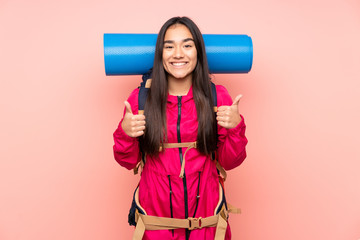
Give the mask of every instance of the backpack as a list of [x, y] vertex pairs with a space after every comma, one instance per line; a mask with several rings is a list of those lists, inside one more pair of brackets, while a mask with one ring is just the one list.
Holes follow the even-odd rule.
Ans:
[[[129, 225], [137, 226], [136, 227], [133, 239], [141, 240], [145, 230], [167, 229], [186, 228], [190, 230], [206, 227], [217, 227], [215, 238], [215, 240], [225, 239], [224, 238], [227, 226], [228, 212], [240, 213], [240, 209], [234, 207], [230, 204], [226, 202], [224, 187], [224, 182], [227, 176], [226, 172], [218, 162], [216, 152], [211, 155], [212, 160], [216, 160], [216, 165], [219, 176], [219, 191], [221, 197], [215, 211], [216, 215], [205, 218], [192, 218], [184, 219], [168, 218], [153, 216], [148, 216], [145, 210], [140, 206], [138, 192], [139, 186], [134, 190], [133, 199], [129, 212], [128, 219]], [[148, 92], [151, 85], [151, 70], [142, 76], [142, 82], [139, 87], [138, 104], [138, 114], [143, 114]], [[184, 158], [180, 177], [182, 177], [185, 165], [185, 156], [188, 149], [192, 148], [196, 148], [196, 142], [190, 143], [165, 143], [164, 148], [169, 148], [188, 147], [184, 154]], [[211, 87], [215, 113], [217, 110], [217, 96], [215, 83], [211, 82]], [[134, 169], [134, 174], [137, 174], [139, 167], [143, 168], [146, 161], [146, 155], [141, 151], [141, 157], [142, 159]]]

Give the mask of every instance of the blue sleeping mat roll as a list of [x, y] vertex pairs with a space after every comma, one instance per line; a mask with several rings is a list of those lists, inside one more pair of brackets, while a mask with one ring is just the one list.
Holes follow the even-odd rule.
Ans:
[[[105, 69], [106, 75], [141, 75], [147, 72], [153, 66], [154, 56], [157, 34], [104, 34], [104, 51]], [[210, 72], [211, 73], [245, 73], [249, 72], [252, 66], [253, 52], [252, 39], [246, 35], [231, 35], [209, 34], [203, 34]]]

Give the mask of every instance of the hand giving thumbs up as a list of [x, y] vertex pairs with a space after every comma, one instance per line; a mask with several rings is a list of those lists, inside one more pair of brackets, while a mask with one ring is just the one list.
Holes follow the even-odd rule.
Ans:
[[138, 137], [144, 134], [145, 126], [145, 116], [143, 115], [134, 115], [132, 112], [131, 106], [129, 102], [125, 101], [124, 103], [125, 105], [126, 111], [122, 122], [121, 125], [124, 131], [128, 136], [133, 137]]
[[238, 108], [238, 105], [242, 96], [243, 95], [238, 95], [234, 100], [232, 105], [230, 106], [225, 106], [225, 105], [218, 107], [217, 115], [216, 120], [217, 120], [219, 125], [223, 127], [228, 129], [235, 128], [241, 121], [241, 119]]

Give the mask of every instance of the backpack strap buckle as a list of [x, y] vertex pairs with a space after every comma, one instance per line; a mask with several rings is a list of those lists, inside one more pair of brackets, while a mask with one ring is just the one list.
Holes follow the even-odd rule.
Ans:
[[188, 228], [189, 230], [200, 229], [202, 228], [202, 220], [201, 222], [202, 217], [196, 218], [192, 218], [190, 217], [188, 218], [189, 222], [189, 226]]

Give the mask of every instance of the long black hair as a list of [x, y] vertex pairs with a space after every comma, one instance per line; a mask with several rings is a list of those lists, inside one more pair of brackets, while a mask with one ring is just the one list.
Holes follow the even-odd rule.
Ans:
[[167, 141], [166, 106], [168, 94], [168, 83], [167, 79], [168, 73], [164, 70], [162, 55], [163, 55], [164, 39], [167, 29], [175, 24], [181, 24], [187, 27], [192, 34], [197, 52], [197, 63], [192, 75], [193, 96], [197, 111], [198, 126], [197, 143], [197, 147], [200, 152], [207, 155], [216, 150], [216, 129], [217, 125], [214, 113], [210, 78], [204, 42], [202, 35], [199, 29], [193, 21], [187, 17], [175, 17], [168, 20], [161, 28], [158, 35], [155, 50], [155, 55], [152, 76], [152, 83], [148, 93], [148, 97], [145, 106], [146, 125], [145, 134], [139, 138], [143, 152], [151, 155], [158, 154], [160, 146]]

